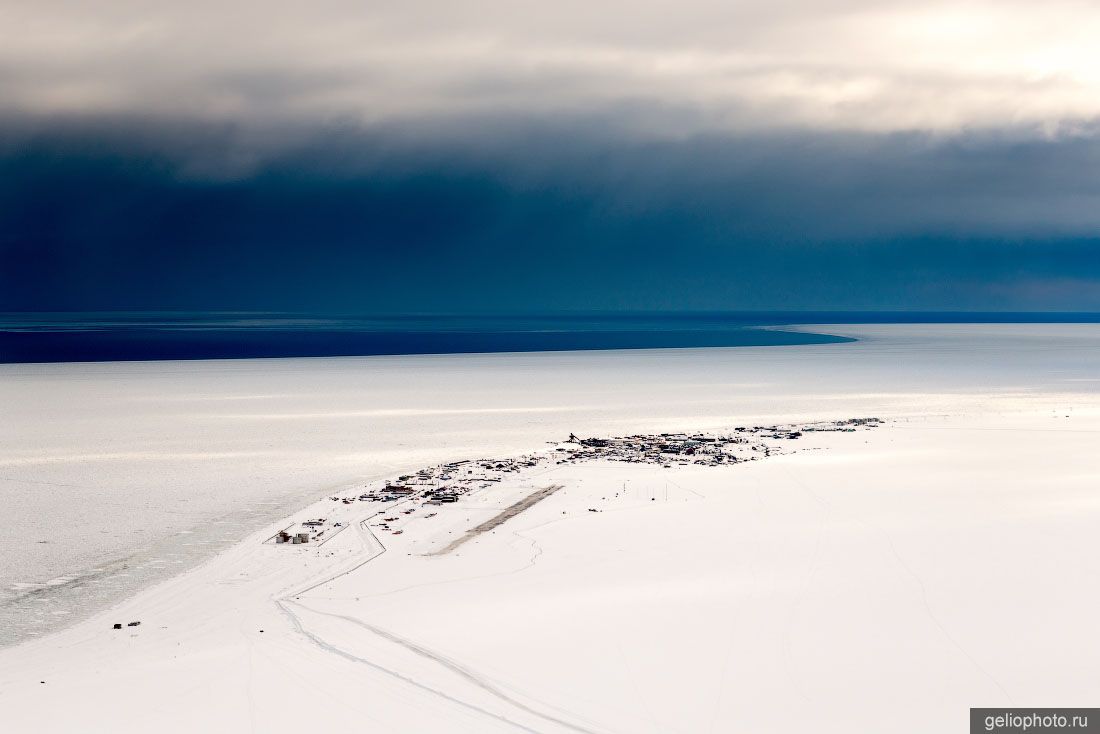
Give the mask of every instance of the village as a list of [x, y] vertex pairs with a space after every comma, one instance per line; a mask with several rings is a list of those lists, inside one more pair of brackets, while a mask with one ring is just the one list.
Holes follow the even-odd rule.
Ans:
[[[604, 438], [580, 438], [573, 434], [550, 449], [513, 458], [460, 460], [425, 468], [357, 489], [357, 493], [332, 495], [329, 500], [342, 506], [372, 503], [371, 527], [400, 536], [405, 530], [393, 524], [418, 512], [425, 519], [435, 517], [441, 510], [473, 492], [487, 489], [511, 475], [541, 467], [599, 461], [656, 465], [668, 469], [678, 466], [695, 465], [714, 467], [753, 461], [792, 451], [787, 445], [809, 433], [869, 430], [881, 426], [884, 421], [873, 417], [798, 424], [738, 427], [727, 433], [663, 433]], [[283, 529], [267, 540], [272, 543], [291, 545], [324, 544], [349, 526], [349, 513], [341, 512], [327, 518], [311, 518]]]

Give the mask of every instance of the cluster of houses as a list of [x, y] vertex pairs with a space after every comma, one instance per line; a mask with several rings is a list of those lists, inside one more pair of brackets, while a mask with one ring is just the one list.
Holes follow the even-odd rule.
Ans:
[[275, 543], [280, 544], [285, 543], [300, 544], [309, 542], [309, 532], [299, 532], [292, 534], [285, 531], [279, 531], [275, 537]]
[[830, 431], [853, 432], [861, 428], [874, 428], [882, 425], [883, 421], [879, 418], [872, 417], [868, 418], [853, 418], [845, 420], [821, 424], [813, 424], [805, 429], [808, 431]]
[[652, 435], [637, 435], [610, 438], [580, 439], [571, 435], [570, 440], [556, 449], [556, 463], [565, 464], [597, 460], [652, 464], [667, 466], [674, 464], [692, 464], [709, 465], [732, 464], [751, 459], [751, 450], [762, 447], [768, 451], [766, 444], [755, 444], [745, 436], [719, 437], [699, 434], [663, 433]]
[[425, 504], [438, 505], [454, 503], [463, 495], [474, 489], [488, 487], [492, 483], [501, 481], [504, 475], [533, 467], [547, 460], [545, 456], [532, 455], [508, 459], [463, 460], [423, 469], [413, 474], [406, 474], [375, 488], [369, 488], [356, 497], [333, 496], [331, 500], [348, 504], [356, 501], [389, 503], [412, 498], [422, 500]]
[[[783, 425], [739, 427], [726, 434], [686, 433], [644, 434], [606, 438], [580, 438], [573, 434], [552, 450], [508, 459], [486, 459], [457, 461], [423, 469], [366, 489], [359, 495], [330, 497], [333, 501], [345, 504], [364, 502], [391, 504], [410, 499], [424, 505], [439, 506], [456, 503], [464, 495], [474, 490], [487, 488], [507, 475], [548, 463], [567, 464], [597, 460], [653, 464], [668, 468], [674, 465], [694, 465], [713, 466], [730, 465], [773, 455], [782, 451], [781, 446], [768, 442], [797, 440], [807, 433], [822, 432], [851, 432], [879, 427], [884, 422], [877, 418], [853, 418], [838, 421]], [[341, 529], [341, 523], [327, 524], [323, 518], [302, 523], [303, 532], [280, 532], [275, 542], [298, 544], [320, 541], [328, 529]], [[395, 533], [403, 531], [391, 528], [390, 523], [400, 519], [395, 509], [393, 517], [384, 517], [376, 526]], [[415, 513], [416, 507], [401, 511], [405, 514]]]
[[462, 460], [422, 469], [412, 474], [403, 475], [378, 487], [368, 489], [357, 496], [333, 496], [331, 500], [347, 504], [357, 501], [390, 503], [405, 499], [420, 499], [424, 504], [439, 505], [454, 503], [466, 493], [502, 480], [504, 476], [551, 461], [557, 464], [602, 460], [663, 465], [688, 464], [717, 466], [733, 464], [775, 454], [781, 448], [766, 442], [770, 440], [795, 440], [810, 432], [849, 432], [877, 427], [883, 423], [879, 418], [852, 418], [846, 420], [785, 425], [739, 427], [727, 434], [667, 433], [606, 438], [579, 438], [573, 434], [550, 453], [540, 453], [505, 459]]
[[592, 438], [582, 439], [572, 434], [567, 441], [556, 449], [558, 463], [573, 463], [581, 461], [601, 460], [653, 464], [669, 467], [675, 464], [690, 464], [715, 466], [732, 464], [772, 455], [780, 449], [765, 440], [795, 440], [810, 432], [854, 431], [860, 428], [875, 428], [883, 422], [878, 418], [854, 418], [840, 421], [787, 425], [739, 427], [729, 434], [719, 435], [696, 433], [667, 433], [608, 438]]
[[345, 523], [332, 521], [325, 518], [316, 518], [301, 522], [293, 531], [289, 527], [279, 532], [272, 538], [276, 544], [303, 544], [323, 542], [326, 538], [326, 533], [330, 537], [343, 528]]

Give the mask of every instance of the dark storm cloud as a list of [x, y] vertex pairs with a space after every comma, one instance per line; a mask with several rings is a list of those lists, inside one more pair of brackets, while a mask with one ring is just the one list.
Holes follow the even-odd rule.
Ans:
[[800, 133], [697, 136], [675, 141], [621, 136], [602, 122], [567, 120], [533, 122], [499, 118], [361, 129], [353, 126], [259, 128], [147, 120], [8, 121], [0, 146], [0, 309], [239, 308], [284, 310], [431, 311], [567, 308], [1100, 308], [1097, 244], [1100, 138], [1085, 134], [1058, 140], [1000, 133], [954, 135]]
[[1100, 308], [1096, 252], [1100, 99], [1096, 40], [1100, 11], [1077, 0], [980, 0], [962, 5], [944, 0], [716, 0], [523, 3], [512, 0], [313, 0], [306, 2], [119, 0], [39, 0], [0, 8], [0, 309], [217, 308], [382, 310], [386, 311], [571, 308]]

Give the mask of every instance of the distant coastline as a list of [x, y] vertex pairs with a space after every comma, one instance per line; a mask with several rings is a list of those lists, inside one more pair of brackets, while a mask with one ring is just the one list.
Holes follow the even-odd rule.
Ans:
[[807, 345], [852, 342], [851, 338], [808, 330], [805, 325], [856, 323], [1098, 323], [1100, 313], [840, 312], [677, 312], [571, 313], [540, 315], [444, 316], [425, 314], [366, 316], [231, 312], [78, 313], [0, 313], [0, 363], [39, 363], [448, 354]]
[[656, 315], [599, 317], [575, 316], [510, 318], [492, 317], [443, 318], [429, 317], [343, 318], [240, 314], [180, 315], [104, 315], [93, 318], [56, 315], [9, 315], [0, 319], [0, 364], [37, 363], [413, 355], [806, 345], [851, 342], [853, 338], [783, 328], [781, 323], [748, 323], [742, 319], [711, 316]]

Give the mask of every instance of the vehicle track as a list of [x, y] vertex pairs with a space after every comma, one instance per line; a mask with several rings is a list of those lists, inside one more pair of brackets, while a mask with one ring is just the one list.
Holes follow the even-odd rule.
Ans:
[[[540, 711], [512, 697], [482, 677], [453, 660], [430, 649], [351, 616], [327, 613], [300, 603], [301, 596], [359, 568], [383, 555], [387, 549], [375, 533], [366, 526], [367, 518], [355, 524], [365, 551], [374, 543], [379, 549], [357, 564], [327, 576], [305, 587], [276, 599], [275, 603], [297, 632], [325, 651], [371, 668], [446, 700], [524, 731], [540, 734], [538, 730], [423, 683], [409, 676], [381, 665], [328, 642], [307, 628], [292, 606], [317, 614], [342, 620], [366, 629], [377, 636], [402, 647], [453, 672], [468, 682], [520, 710], [555, 725], [583, 734], [599, 734], [599, 732]], [[562, 488], [562, 485], [551, 485], [529, 495], [493, 518], [468, 531], [457, 544], [497, 526]], [[458, 546], [454, 543], [442, 552]]]

